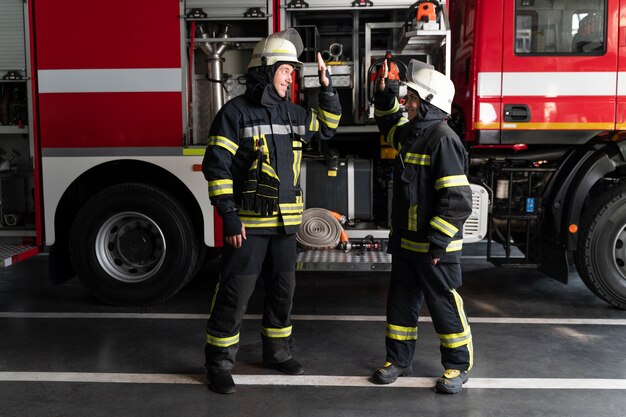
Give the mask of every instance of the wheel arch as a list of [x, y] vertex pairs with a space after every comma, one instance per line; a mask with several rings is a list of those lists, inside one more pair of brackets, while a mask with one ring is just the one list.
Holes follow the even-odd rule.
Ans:
[[69, 234], [72, 223], [81, 208], [90, 198], [104, 189], [117, 184], [132, 182], [155, 186], [174, 196], [182, 205], [188, 213], [193, 223], [194, 228], [199, 235], [200, 240], [204, 245], [204, 215], [200, 204], [186, 183], [171, 172], [154, 163], [142, 160], [122, 159], [123, 160], [108, 161], [89, 168], [74, 179], [61, 196], [54, 214], [53, 243], [50, 248], [50, 270], [53, 283], [60, 283], [70, 279], [75, 275], [69, 259]]
[[597, 142], [575, 150], [565, 157], [557, 173], [551, 182], [545, 194], [549, 204], [548, 210], [551, 217], [555, 235], [560, 236], [565, 249], [569, 251], [576, 250], [577, 240], [577, 234], [569, 232], [569, 225], [579, 225], [584, 209], [588, 204], [593, 189], [598, 187], [601, 181], [608, 178], [626, 178], [626, 140], [619, 142]]
[[570, 273], [573, 272], [573, 258], [577, 248], [579, 233], [568, 230], [570, 225], [579, 225], [585, 209], [590, 203], [596, 192], [601, 190], [606, 179], [615, 179], [626, 178], [626, 140], [610, 141], [596, 139], [586, 145], [574, 148], [564, 156], [542, 195], [545, 212], [541, 227], [542, 244], [540, 254], [540, 269], [552, 277], [564, 283], [568, 283]]

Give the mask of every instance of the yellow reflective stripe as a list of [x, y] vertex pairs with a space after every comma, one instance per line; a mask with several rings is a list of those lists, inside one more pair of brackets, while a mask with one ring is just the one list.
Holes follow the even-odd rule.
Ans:
[[[217, 284], [216, 284], [214, 293], [212, 299], [209, 312], [212, 313], [216, 302], [217, 295], [219, 291], [220, 286], [220, 282], [219, 280]], [[220, 275], [220, 281], [221, 279], [221, 273]]]
[[302, 213], [303, 209], [303, 205], [304, 204], [296, 202], [298, 203], [279, 203], [280, 212], [284, 214], [294, 214]]
[[298, 140], [292, 140], [293, 158], [294, 158], [293, 165], [292, 170], [293, 168], [293, 185], [296, 186], [298, 182], [299, 178], [301, 161], [302, 157], [302, 142]]
[[430, 225], [434, 228], [440, 231], [446, 235], [450, 237], [454, 237], [459, 230], [458, 228], [438, 216], [434, 216], [430, 221]]
[[309, 125], [309, 131], [313, 131], [315, 132], [319, 131], [319, 122], [317, 118], [318, 116], [318, 111], [312, 108], [311, 109], [311, 121]]
[[229, 151], [233, 155], [235, 155], [238, 149], [238, 145], [232, 141], [225, 137], [221, 136], [210, 136], [208, 140], [207, 146], [218, 146], [223, 148]]
[[261, 134], [260, 137], [260, 141], [259, 141], [261, 145], [263, 154], [266, 155], [267, 159], [266, 160], [268, 164], [270, 164], [269, 153], [269, 147], [267, 144], [267, 142], [265, 134]]
[[292, 226], [301, 224], [302, 220], [302, 214], [292, 214], [279, 216], [261, 217], [256, 217], [241, 215], [241, 210], [239, 213], [239, 217], [242, 222], [246, 228], [262, 228], [271, 227]]
[[403, 238], [401, 238], [401, 248], [403, 248], [414, 252], [423, 253], [428, 253], [430, 243], [426, 242], [427, 243], [421, 242], [416, 242]]
[[[409, 240], [405, 238], [401, 238], [401, 248], [409, 250], [414, 252], [421, 253], [428, 253], [430, 246], [430, 242], [417, 242]], [[446, 248], [446, 252], [460, 251], [462, 248], [463, 239], [451, 241], [449, 245]]]
[[418, 219], [418, 206], [416, 205], [411, 205], [410, 207], [409, 205], [408, 216], [408, 230], [412, 231], [416, 231], [418, 230], [417, 225], [418, 227], [417, 217]]
[[[455, 289], [450, 290], [454, 295], [458, 313], [462, 323], [464, 329], [471, 333], [471, 330], [467, 318], [462, 297], [458, 293]], [[473, 341], [470, 335], [469, 341], [467, 345], [469, 354], [469, 363], [468, 372], [473, 366]]]
[[279, 179], [273, 167], [267, 163], [262, 163], [261, 171], [269, 176], [278, 180]]
[[[408, 123], [408, 119], [407, 119], [403, 117], [399, 119], [398, 123], [391, 128], [387, 135], [386, 143], [387, 141], [387, 143], [395, 148], [394, 142], [393, 138], [394, 139], [396, 128], [405, 124]], [[400, 150], [401, 149], [401, 145], [399, 143], [396, 149], [396, 150]]]
[[[453, 288], [451, 291], [454, 297], [456, 308], [459, 314], [463, 330], [459, 333], [447, 334], [438, 334], [442, 346], [448, 348], [455, 348], [470, 344], [472, 340], [471, 330], [464, 310], [463, 301], [459, 294]], [[473, 362], [472, 354], [473, 352], [473, 348], [470, 352], [470, 362]]]
[[208, 182], [208, 191], [210, 197], [228, 194], [233, 194], [233, 181], [230, 179], [224, 179], [222, 180], [216, 180]]
[[442, 346], [448, 348], [455, 348], [466, 345], [471, 342], [472, 338], [471, 333], [466, 334], [464, 333], [460, 333], [456, 334], [451, 334], [445, 335], [439, 334], [440, 341]]
[[449, 252], [458, 251], [462, 250], [463, 240], [461, 239], [459, 240], [455, 240], [451, 241], [449, 245], [446, 248], [446, 252]]
[[329, 127], [329, 128], [333, 129], [337, 128], [341, 117], [341, 115], [332, 113], [321, 108], [318, 109], [319, 112], [317, 117], [319, 121], [323, 123]]
[[402, 326], [394, 325], [387, 323], [386, 328], [386, 337], [391, 339], [404, 341], [409, 340], [417, 340], [417, 333], [418, 331], [417, 327], [406, 327]]
[[375, 108], [375, 112], [374, 113], [375, 117], [382, 117], [388, 115], [393, 114], [399, 111], [400, 110], [400, 106], [398, 101], [397, 98], [394, 98], [394, 103], [391, 109], [387, 110], [383, 110]]
[[292, 333], [292, 326], [288, 326], [290, 327], [282, 328], [268, 328], [262, 327], [262, 334], [267, 337], [272, 338], [284, 338], [289, 337]]
[[404, 162], [406, 163], [418, 165], [429, 166], [430, 164], [430, 155], [422, 154], [411, 153], [407, 153], [404, 158]]
[[291, 214], [287, 215], [282, 215], [284, 225], [287, 226], [298, 225], [302, 223], [302, 214]]
[[239, 343], [240, 336], [238, 332], [235, 336], [228, 337], [222, 338], [211, 335], [207, 333], [207, 344], [209, 344], [218, 347], [228, 347]]
[[435, 189], [438, 190], [445, 188], [459, 186], [469, 186], [468, 178], [464, 175], [453, 175], [455, 176], [450, 176], [439, 178], [435, 183]]
[[242, 222], [246, 228], [277, 227], [284, 225], [278, 216], [262, 217], [252, 217], [241, 215], [241, 210], [239, 217]]

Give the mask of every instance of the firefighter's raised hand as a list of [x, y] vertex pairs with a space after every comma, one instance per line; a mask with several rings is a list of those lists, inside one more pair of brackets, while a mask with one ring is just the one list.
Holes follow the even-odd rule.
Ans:
[[325, 63], [320, 53], [318, 51], [317, 56], [318, 73], [320, 85], [322, 89], [327, 91], [331, 89], [332, 85], [329, 72]]
[[383, 73], [381, 78], [379, 78], [378, 83], [378, 88], [381, 92], [385, 90], [386, 86], [386, 81], [385, 81], [388, 77], [389, 69], [387, 61], [387, 59], [385, 59], [383, 63]]

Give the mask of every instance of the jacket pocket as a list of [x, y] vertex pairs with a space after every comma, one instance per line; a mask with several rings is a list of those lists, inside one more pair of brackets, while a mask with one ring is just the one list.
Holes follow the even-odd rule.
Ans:
[[408, 165], [403, 171], [401, 177], [400, 175], [401, 185], [400, 183], [403, 200], [407, 205], [416, 205], [418, 201], [418, 172], [415, 166]]
[[400, 221], [400, 225], [404, 230], [413, 231], [418, 231], [418, 217], [419, 213], [418, 200], [418, 172], [416, 168], [412, 166], [408, 166], [402, 173], [400, 177], [400, 191], [402, 195], [401, 202], [401, 207], [396, 208], [396, 212], [401, 216]]

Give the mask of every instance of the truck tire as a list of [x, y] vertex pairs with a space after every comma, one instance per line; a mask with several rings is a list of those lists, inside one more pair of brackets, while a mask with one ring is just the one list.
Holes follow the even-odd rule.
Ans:
[[70, 251], [73, 265], [79, 278], [86, 288], [99, 299], [107, 304], [142, 306], [155, 304], [170, 298], [182, 288], [196, 269], [200, 250], [189, 215], [177, 200], [166, 192], [150, 185], [134, 183], [128, 183], [109, 187], [95, 195], [82, 207], [72, 225], [70, 233]]
[[581, 220], [577, 248], [574, 258], [579, 275], [587, 287], [598, 296], [610, 304], [621, 309], [626, 309], [626, 186], [619, 186], [604, 193], [586, 208]]

